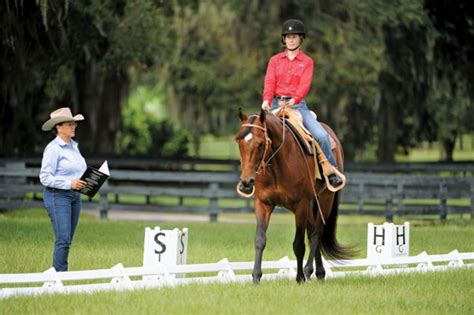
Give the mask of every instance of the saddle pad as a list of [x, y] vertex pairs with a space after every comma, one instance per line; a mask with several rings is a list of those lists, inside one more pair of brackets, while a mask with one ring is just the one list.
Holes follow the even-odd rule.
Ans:
[[290, 130], [293, 134], [297, 140], [303, 147], [304, 148], [306, 153], [312, 155], [313, 153], [313, 149], [311, 145], [307, 140], [309, 138], [307, 134], [303, 135], [301, 134], [303, 131], [298, 130], [294, 123], [287, 119], [286, 123]]

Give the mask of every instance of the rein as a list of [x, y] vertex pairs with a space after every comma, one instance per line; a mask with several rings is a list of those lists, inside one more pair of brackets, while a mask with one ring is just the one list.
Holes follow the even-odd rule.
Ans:
[[[324, 226], [325, 224], [326, 226], [326, 222], [323, 214], [321, 208], [315, 186], [315, 183], [311, 174], [311, 173], [308, 161], [306, 155], [302, 146], [296, 137], [297, 136], [293, 133], [296, 143], [297, 143], [301, 153], [306, 165], [308, 175], [310, 178], [314, 198], [316, 201], [319, 213], [321, 217]], [[284, 114], [282, 115], [283, 133], [283, 138], [284, 140], [286, 127], [285, 125], [286, 119]], [[314, 151], [314, 168], [318, 167], [317, 159], [316, 156], [316, 151]], [[285, 106], [281, 106], [280, 111], [284, 113], [287, 107]], [[282, 143], [283, 145], [284, 141], [283, 139]]]

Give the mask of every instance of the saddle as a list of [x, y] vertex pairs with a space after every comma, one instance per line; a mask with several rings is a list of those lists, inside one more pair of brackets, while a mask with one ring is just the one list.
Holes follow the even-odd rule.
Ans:
[[[302, 115], [296, 110], [286, 107], [283, 101], [279, 108], [272, 111], [275, 115], [281, 119], [285, 119], [290, 130], [307, 154], [314, 156], [315, 165], [319, 163], [322, 170], [322, 175], [319, 167], [315, 167], [315, 171], [314, 178], [316, 179], [323, 180], [323, 176], [329, 190], [334, 192], [340, 190], [345, 186], [346, 180], [345, 176], [329, 163], [317, 140], [312, 135], [304, 126]], [[335, 173], [343, 180], [343, 183], [336, 188], [329, 184], [328, 175]], [[331, 146], [331, 150], [335, 151], [337, 147], [336, 141], [331, 134], [328, 134]], [[312, 112], [315, 119], [317, 118], [316, 114]]]

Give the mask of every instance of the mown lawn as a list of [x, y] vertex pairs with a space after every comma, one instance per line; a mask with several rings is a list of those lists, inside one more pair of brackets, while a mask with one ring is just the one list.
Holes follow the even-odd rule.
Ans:
[[[370, 314], [472, 314], [474, 309], [474, 268], [455, 271], [392, 277], [332, 279], [324, 282], [312, 281], [300, 286], [294, 281], [264, 281], [257, 287], [250, 283], [232, 284], [188, 285], [179, 287], [128, 292], [106, 292], [90, 295], [49, 296], [12, 298], [0, 301], [1, 314], [133, 314], [165, 313], [176, 314], [282, 314], [290, 313]], [[89, 215], [82, 215], [70, 254], [70, 270], [109, 268], [120, 262], [126, 267], [142, 265], [144, 228], [158, 225], [165, 229], [189, 227], [188, 263], [216, 262], [226, 257], [231, 261], [252, 261], [254, 253], [253, 244], [255, 223], [134, 222], [100, 221]], [[41, 272], [49, 268], [53, 243], [52, 229], [44, 209], [16, 211], [0, 215], [0, 273]], [[444, 223], [435, 219], [429, 221], [411, 218], [410, 253], [414, 255], [426, 250], [430, 254], [443, 254], [455, 249], [464, 252], [473, 252], [474, 222], [467, 219], [450, 219]], [[268, 241], [264, 256], [264, 260], [275, 260], [288, 255], [293, 260], [292, 243], [294, 229], [292, 215], [279, 214], [274, 216], [268, 231]], [[366, 257], [367, 222], [382, 223], [383, 218], [351, 217], [342, 216], [338, 228], [338, 237], [342, 243], [356, 244], [359, 250], [358, 257]], [[251, 215], [234, 215], [227, 218], [251, 218]]]

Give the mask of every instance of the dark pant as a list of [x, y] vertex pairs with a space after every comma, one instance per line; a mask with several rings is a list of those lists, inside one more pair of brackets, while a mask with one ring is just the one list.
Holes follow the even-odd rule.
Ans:
[[44, 204], [47, 210], [52, 223], [55, 236], [55, 240], [53, 258], [53, 267], [58, 271], [68, 271], [68, 260], [69, 250], [73, 237], [79, 218], [81, 206], [80, 193], [72, 190], [65, 190], [50, 188], [44, 188]]

